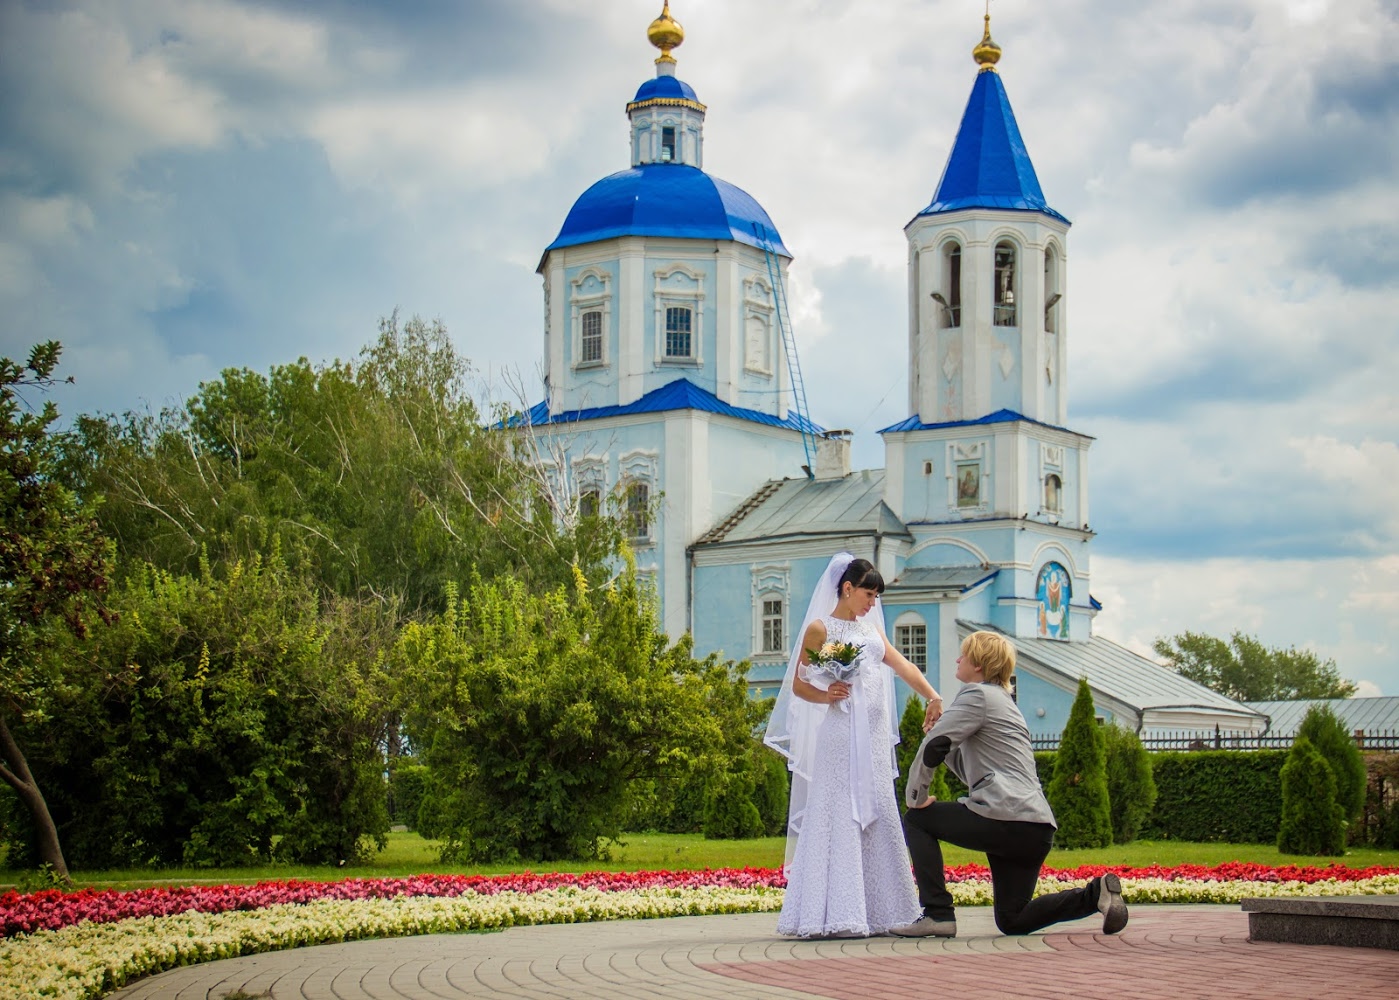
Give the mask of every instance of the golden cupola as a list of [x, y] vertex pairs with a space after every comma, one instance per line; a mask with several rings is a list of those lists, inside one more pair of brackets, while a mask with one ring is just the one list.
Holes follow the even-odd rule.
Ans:
[[668, 0], [664, 0], [663, 9], [659, 17], [650, 24], [647, 31], [647, 37], [651, 44], [661, 50], [661, 55], [655, 60], [657, 64], [674, 64], [675, 60], [670, 51], [684, 42], [684, 28], [670, 14]]
[[992, 39], [990, 31], [990, 17], [989, 12], [984, 17], [985, 25], [983, 38], [973, 50], [973, 56], [980, 68], [980, 72], [997, 72], [996, 65], [1001, 57], [1002, 51], [999, 45]]

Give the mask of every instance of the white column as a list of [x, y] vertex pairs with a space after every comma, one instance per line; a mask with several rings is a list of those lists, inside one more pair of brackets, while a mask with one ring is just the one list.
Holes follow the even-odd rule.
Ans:
[[617, 368], [618, 404], [623, 405], [633, 402], [643, 394], [645, 363], [645, 310], [652, 297], [645, 278], [645, 257], [641, 245], [633, 241], [624, 241], [618, 264], [619, 277], [617, 294], [618, 336]]

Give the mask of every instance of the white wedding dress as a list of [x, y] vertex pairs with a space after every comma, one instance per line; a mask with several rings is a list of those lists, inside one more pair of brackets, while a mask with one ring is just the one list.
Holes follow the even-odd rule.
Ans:
[[856, 681], [862, 688], [860, 699], [868, 716], [876, 819], [863, 830], [853, 816], [851, 778], [852, 714], [831, 705], [818, 731], [811, 781], [796, 848], [788, 872], [788, 883], [777, 929], [779, 934], [807, 937], [840, 935], [865, 936], [884, 934], [892, 927], [916, 921], [921, 913], [894, 792], [892, 738], [886, 685], [893, 684], [890, 670], [882, 661], [886, 650], [878, 631], [867, 623], [824, 617], [828, 641], [857, 643], [866, 647]]

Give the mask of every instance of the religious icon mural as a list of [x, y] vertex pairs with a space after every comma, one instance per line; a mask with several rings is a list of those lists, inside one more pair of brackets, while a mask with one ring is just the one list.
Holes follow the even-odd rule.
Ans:
[[1068, 639], [1070, 622], [1069, 609], [1071, 594], [1071, 578], [1063, 566], [1056, 562], [1049, 562], [1042, 567], [1037, 578], [1036, 593], [1038, 604], [1038, 636], [1056, 639]]

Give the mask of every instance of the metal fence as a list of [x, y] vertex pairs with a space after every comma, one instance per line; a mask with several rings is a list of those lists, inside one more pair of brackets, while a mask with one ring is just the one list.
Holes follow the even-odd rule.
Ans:
[[[1231, 750], [1290, 749], [1294, 741], [1293, 734], [1257, 734], [1222, 730], [1217, 727], [1213, 730], [1187, 731], [1149, 731], [1140, 737], [1145, 749], [1153, 751]], [[1357, 746], [1364, 751], [1399, 751], [1399, 730], [1355, 730], [1354, 735]], [[1058, 750], [1061, 734], [1048, 735], [1032, 735], [1032, 743], [1035, 750]]]

